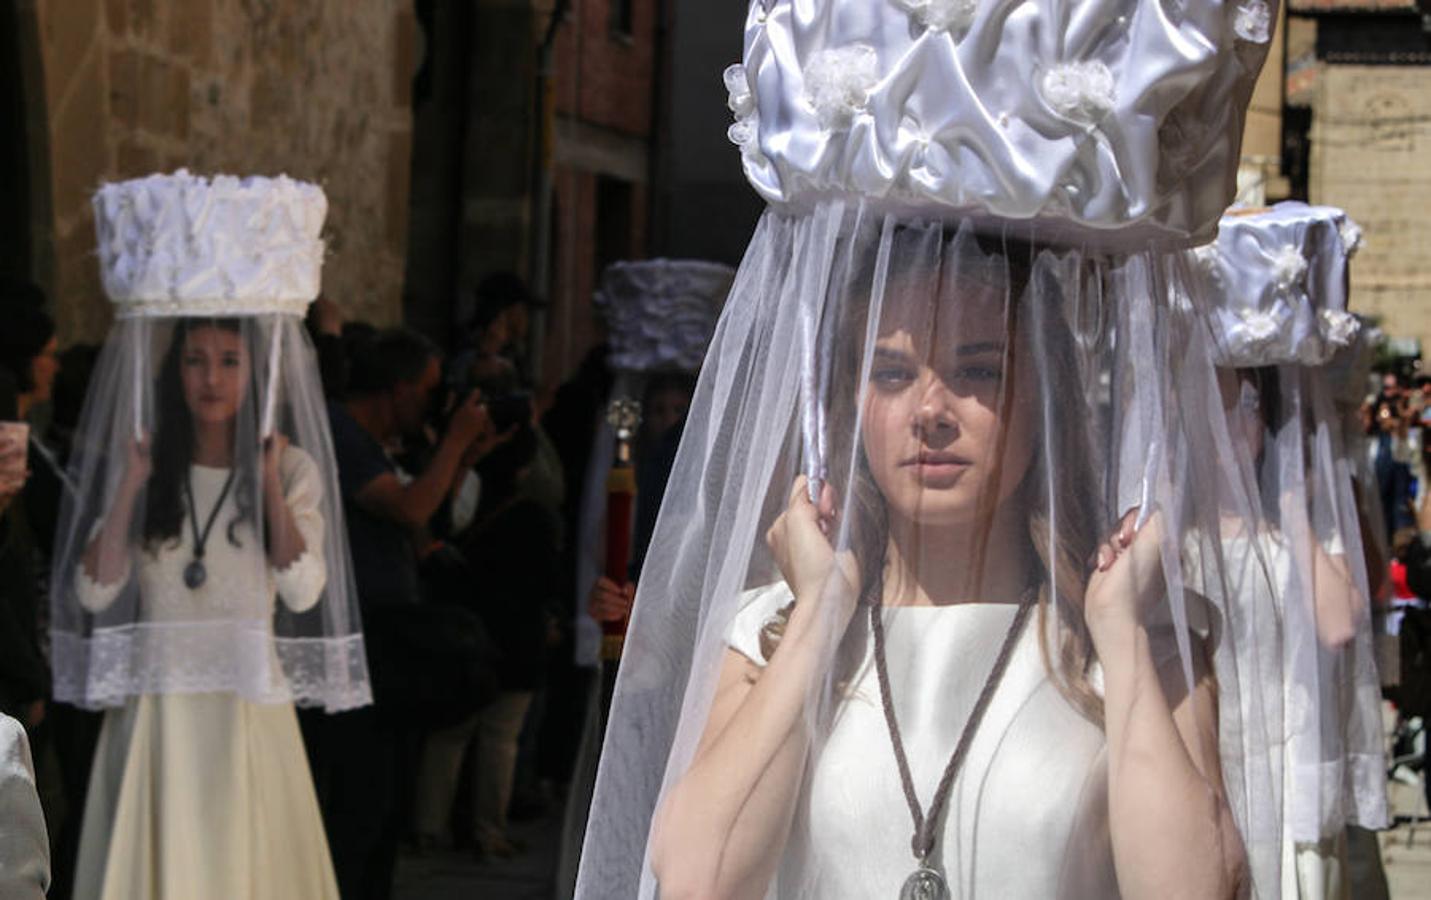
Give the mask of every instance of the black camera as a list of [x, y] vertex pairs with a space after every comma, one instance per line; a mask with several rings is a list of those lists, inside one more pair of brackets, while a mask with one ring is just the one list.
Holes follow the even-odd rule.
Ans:
[[533, 406], [531, 394], [524, 392], [511, 392], [497, 397], [484, 397], [484, 402], [494, 429], [500, 433], [505, 432], [514, 426], [524, 425], [531, 422]]

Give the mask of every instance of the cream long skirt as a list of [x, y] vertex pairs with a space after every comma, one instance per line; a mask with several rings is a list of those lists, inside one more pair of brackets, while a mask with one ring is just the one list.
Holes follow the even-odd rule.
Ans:
[[144, 695], [106, 713], [92, 769], [76, 874], [75, 897], [109, 900], [324, 900], [339, 897], [322, 820], [293, 706], [258, 705], [229, 694]]

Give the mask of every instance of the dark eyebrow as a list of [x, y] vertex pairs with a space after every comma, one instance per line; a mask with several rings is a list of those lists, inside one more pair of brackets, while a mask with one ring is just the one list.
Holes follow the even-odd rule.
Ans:
[[975, 342], [956, 346], [956, 352], [961, 355], [977, 355], [987, 353], [1003, 353], [1005, 349], [1004, 343], [1000, 341], [987, 341], [983, 342]]
[[888, 348], [876, 346], [874, 349], [874, 357], [892, 361], [908, 361], [913, 357], [907, 352], [900, 349]]

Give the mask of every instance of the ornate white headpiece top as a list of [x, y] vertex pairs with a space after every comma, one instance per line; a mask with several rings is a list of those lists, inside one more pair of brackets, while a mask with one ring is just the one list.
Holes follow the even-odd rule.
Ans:
[[1231, 212], [1221, 220], [1217, 242], [1194, 251], [1208, 280], [1207, 303], [1218, 365], [1244, 367], [1287, 364], [1322, 365], [1355, 338], [1360, 321], [1348, 311], [1348, 262], [1360, 242], [1360, 230], [1341, 209], [1287, 202], [1259, 212]]
[[751, 0], [743, 62], [724, 73], [735, 121], [729, 138], [741, 147], [746, 177], [769, 202], [799, 209], [826, 198], [847, 196], [880, 201], [921, 214], [1026, 222], [1055, 238], [1116, 249], [1196, 245], [1211, 238], [1218, 218], [1233, 198], [1246, 103], [1266, 52], [1277, 0], [864, 0]]
[[698, 371], [735, 274], [732, 268], [718, 263], [695, 260], [656, 259], [612, 264], [604, 271], [593, 301], [606, 317], [610, 345], [609, 362], [613, 369], [627, 372]]
[[184, 170], [102, 185], [93, 198], [103, 286], [119, 317], [204, 315], [233, 316], [279, 313], [301, 315], [320, 292], [324, 244], [320, 236], [327, 209], [326, 196], [318, 186], [284, 177], [195, 176]]

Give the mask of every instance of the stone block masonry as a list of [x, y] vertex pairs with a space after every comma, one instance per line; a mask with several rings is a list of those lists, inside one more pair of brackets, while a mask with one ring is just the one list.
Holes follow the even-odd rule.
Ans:
[[198, 173], [284, 174], [321, 183], [328, 194], [330, 255], [324, 270], [325, 292], [356, 317], [380, 324], [396, 323], [401, 313], [412, 123], [408, 92], [419, 51], [410, 5], [378, 0], [181, 0], [34, 0], [43, 84], [25, 85], [26, 101], [45, 125], [47, 148], [35, 174], [36, 190], [47, 191], [50, 229], [36, 240], [50, 249], [51, 271], [43, 272], [65, 342], [101, 340], [111, 320], [93, 257], [93, 225], [88, 196], [103, 181], [186, 167]]

